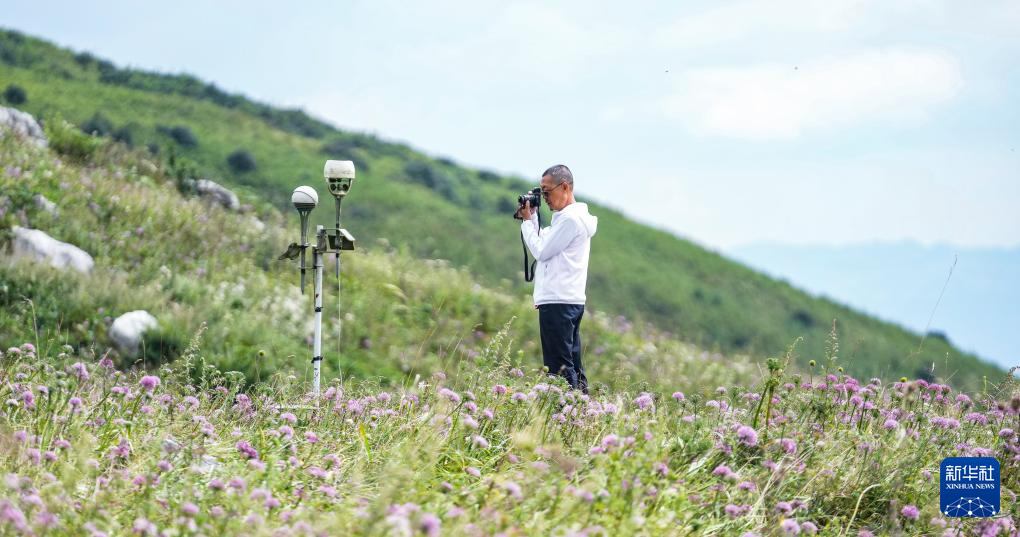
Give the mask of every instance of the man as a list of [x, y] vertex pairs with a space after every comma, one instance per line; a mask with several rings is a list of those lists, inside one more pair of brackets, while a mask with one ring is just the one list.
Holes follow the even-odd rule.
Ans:
[[564, 165], [556, 165], [545, 171], [541, 180], [542, 197], [553, 212], [551, 226], [539, 230], [537, 215], [528, 204], [522, 204], [516, 215], [523, 219], [521, 229], [525, 243], [537, 261], [534, 283], [534, 303], [539, 312], [539, 320], [544, 363], [550, 373], [562, 375], [573, 388], [588, 393], [587, 380], [581, 360], [580, 323], [584, 311], [586, 282], [591, 238], [596, 233], [597, 217], [590, 215], [586, 204], [575, 201], [573, 193], [574, 183], [571, 171]]

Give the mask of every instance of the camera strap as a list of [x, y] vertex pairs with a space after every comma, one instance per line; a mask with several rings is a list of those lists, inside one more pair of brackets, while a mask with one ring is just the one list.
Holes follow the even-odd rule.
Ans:
[[[530, 265], [530, 272], [528, 263], [529, 253], [523, 235], [523, 231], [520, 233], [521, 237], [522, 247], [524, 256], [523, 257], [524, 278], [526, 282], [533, 282], [535, 275], [535, 270], [537, 263], [537, 258]], [[541, 231], [541, 212], [537, 213], [538, 223], [538, 235]]]

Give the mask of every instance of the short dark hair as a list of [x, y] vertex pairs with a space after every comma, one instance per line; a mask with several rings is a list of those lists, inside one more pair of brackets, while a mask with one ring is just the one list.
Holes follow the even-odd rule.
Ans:
[[543, 172], [542, 176], [551, 176], [555, 181], [557, 185], [566, 182], [573, 186], [573, 176], [571, 171], [566, 165], [558, 164], [549, 168]]

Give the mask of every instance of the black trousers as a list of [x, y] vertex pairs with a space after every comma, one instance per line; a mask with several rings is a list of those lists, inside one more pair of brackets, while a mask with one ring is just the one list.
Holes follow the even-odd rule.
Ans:
[[538, 306], [541, 338], [544, 363], [551, 374], [557, 374], [564, 377], [572, 388], [588, 393], [587, 380], [581, 360], [581, 344], [579, 328], [584, 311], [584, 305], [566, 304], [543, 304]]

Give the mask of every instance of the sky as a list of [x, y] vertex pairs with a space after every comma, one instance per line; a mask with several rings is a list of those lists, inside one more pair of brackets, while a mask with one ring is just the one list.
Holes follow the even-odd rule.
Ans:
[[574, 171], [577, 191], [640, 220], [720, 251], [762, 241], [796, 244], [839, 244], [905, 240], [975, 247], [999, 247], [1020, 245], [1020, 37], [1020, 3], [1015, 1], [891, 0], [633, 2], [311, 1], [293, 3], [240, 1], [158, 3], [118, 1], [7, 0], [0, 24], [113, 60], [119, 65], [171, 73], [186, 72], [266, 103], [301, 108], [340, 127], [373, 133], [472, 166], [535, 179], [550, 164], [565, 163]]

